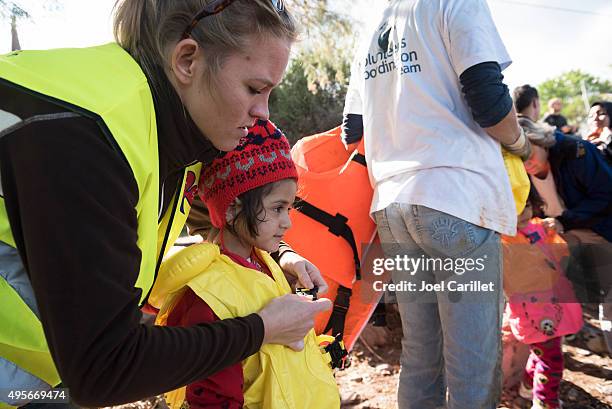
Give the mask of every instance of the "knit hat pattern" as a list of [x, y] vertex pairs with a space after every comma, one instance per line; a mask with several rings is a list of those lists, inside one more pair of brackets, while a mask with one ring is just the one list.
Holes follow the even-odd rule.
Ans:
[[288, 141], [281, 131], [270, 121], [258, 120], [256, 124], [250, 128], [247, 136], [243, 138], [235, 149], [217, 158], [209, 165], [203, 168], [198, 189], [202, 201], [207, 205], [213, 226], [221, 229], [226, 223], [226, 215], [228, 207], [240, 194], [261, 186], [288, 178], [298, 179], [296, 167], [291, 158], [290, 146]]

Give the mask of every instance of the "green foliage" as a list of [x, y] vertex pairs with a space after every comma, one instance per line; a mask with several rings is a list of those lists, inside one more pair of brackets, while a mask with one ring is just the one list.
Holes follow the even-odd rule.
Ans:
[[302, 27], [301, 39], [296, 45], [297, 55], [292, 59], [282, 82], [273, 92], [270, 99], [271, 118], [286, 134], [291, 143], [295, 143], [300, 138], [333, 128], [341, 123], [343, 106], [350, 73], [350, 62], [352, 57], [354, 38], [352, 33], [353, 23], [349, 18], [330, 10], [327, 0], [287, 0], [287, 6], [295, 15]]
[[0, 19], [5, 20], [3, 19], [16, 18], [16, 19], [23, 18], [30, 18], [30, 14], [16, 2], [12, 1], [4, 0], [0, 0]]
[[[0, 20], [11, 20], [14, 16], [16, 20], [23, 19], [32, 19], [32, 15], [24, 3], [31, 4], [30, 2], [7, 0], [0, 0]], [[46, 0], [38, 2], [41, 3], [42, 9], [48, 12], [58, 12], [62, 10], [61, 0]]]
[[[282, 129], [292, 144], [301, 138], [333, 128], [341, 123], [344, 100], [348, 83], [350, 64], [345, 60], [338, 71], [336, 63], [329, 59], [325, 61], [311, 52], [301, 54], [291, 62], [283, 81], [273, 92], [270, 99], [271, 120]], [[307, 67], [314, 67], [324, 80], [315, 79], [312, 83], [308, 78]]]
[[354, 41], [353, 28], [354, 22], [348, 17], [333, 11], [330, 7], [327, 0], [288, 0], [287, 3], [299, 22], [301, 29], [300, 39], [295, 46], [302, 60], [309, 87], [313, 92], [331, 82], [346, 82], [344, 66], [346, 65], [346, 58], [350, 60]]
[[349, 18], [334, 11], [330, 8], [328, 0], [285, 0], [287, 7], [296, 18], [302, 29], [302, 34], [309, 39], [325, 36], [331, 32], [339, 32], [342, 36], [350, 32], [352, 22]]
[[544, 82], [537, 87], [542, 105], [542, 113], [545, 114], [549, 100], [556, 97], [561, 98], [564, 106], [561, 113], [566, 117], [571, 124], [578, 124], [583, 123], [587, 115], [584, 100], [582, 94], [582, 86], [583, 82], [587, 91], [589, 105], [593, 102], [600, 99], [610, 99], [612, 92], [612, 82], [578, 70], [573, 70], [560, 75]]

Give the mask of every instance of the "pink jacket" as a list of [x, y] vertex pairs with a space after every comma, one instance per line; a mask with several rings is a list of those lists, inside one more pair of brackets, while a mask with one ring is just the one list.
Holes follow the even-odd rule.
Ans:
[[[553, 248], [561, 245], [566, 252], [567, 245], [558, 235], [547, 233], [543, 227], [540, 219], [533, 218], [525, 228], [519, 229], [516, 239], [510, 246], [523, 246], [516, 248], [513, 257], [528, 256], [545, 258], [546, 263], [532, 263], [533, 266], [539, 266], [532, 272], [525, 272], [549, 281], [545, 283], [540, 283], [534, 291], [519, 292], [507, 295], [509, 300], [506, 308], [506, 312], [512, 332], [519, 341], [529, 344], [543, 342], [553, 338], [578, 332], [583, 324], [581, 305], [577, 302], [571, 284], [564, 274], [563, 261], [559, 256], [559, 248]], [[541, 271], [544, 265], [551, 269], [556, 270], [557, 275], [550, 271]], [[512, 280], [512, 271], [505, 275], [506, 280]], [[511, 258], [508, 265], [512, 268], [513, 261]], [[550, 277], [557, 277], [554, 281], [550, 283]]]

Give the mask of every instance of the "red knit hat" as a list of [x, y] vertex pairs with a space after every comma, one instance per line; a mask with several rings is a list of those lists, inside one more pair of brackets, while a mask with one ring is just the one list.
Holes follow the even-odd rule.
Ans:
[[209, 165], [203, 167], [198, 190], [203, 202], [207, 205], [213, 226], [221, 229], [226, 223], [226, 214], [228, 208], [238, 195], [266, 184], [289, 178], [298, 179], [297, 170], [291, 158], [290, 146], [286, 138], [280, 130], [270, 121], [258, 120], [256, 124], [250, 128], [247, 136], [241, 140], [236, 149], [217, 158]]

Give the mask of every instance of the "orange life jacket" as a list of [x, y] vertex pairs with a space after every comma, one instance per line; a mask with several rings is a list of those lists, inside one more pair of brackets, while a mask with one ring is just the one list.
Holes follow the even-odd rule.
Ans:
[[517, 339], [524, 343], [530, 344], [547, 341], [552, 338], [575, 333], [579, 331], [583, 324], [581, 305], [576, 300], [571, 283], [565, 276], [565, 260], [569, 254], [566, 242], [555, 232], [546, 230], [541, 219], [533, 218], [524, 226], [519, 229], [515, 237], [503, 237], [504, 249], [504, 290], [507, 297], [506, 314], [512, 332]]
[[362, 282], [360, 266], [364, 247], [372, 241], [376, 231], [376, 226], [369, 213], [373, 191], [369, 181], [365, 160], [363, 142], [352, 152], [347, 151], [340, 138], [341, 129], [337, 127], [329, 131], [302, 139], [292, 148], [292, 157], [296, 165], [299, 177], [296, 206], [290, 213], [292, 228], [285, 234], [285, 239], [297, 253], [307, 258], [319, 268], [330, 288], [323, 296], [334, 301], [334, 308], [317, 316], [315, 322], [315, 333], [336, 335], [342, 333], [345, 346], [350, 350], [359, 334], [370, 318], [379, 299], [365, 300], [361, 293]]
[[[512, 237], [504, 235], [501, 236], [504, 264], [504, 290], [506, 295], [510, 297], [516, 294], [550, 290], [554, 286], [563, 270], [559, 263], [565, 263], [569, 253], [566, 242], [556, 233], [551, 231], [541, 234], [545, 237], [540, 237], [537, 245], [532, 245], [532, 240], [527, 234], [518, 234]], [[542, 226], [543, 220], [534, 217], [529, 224], [535, 226]]]

